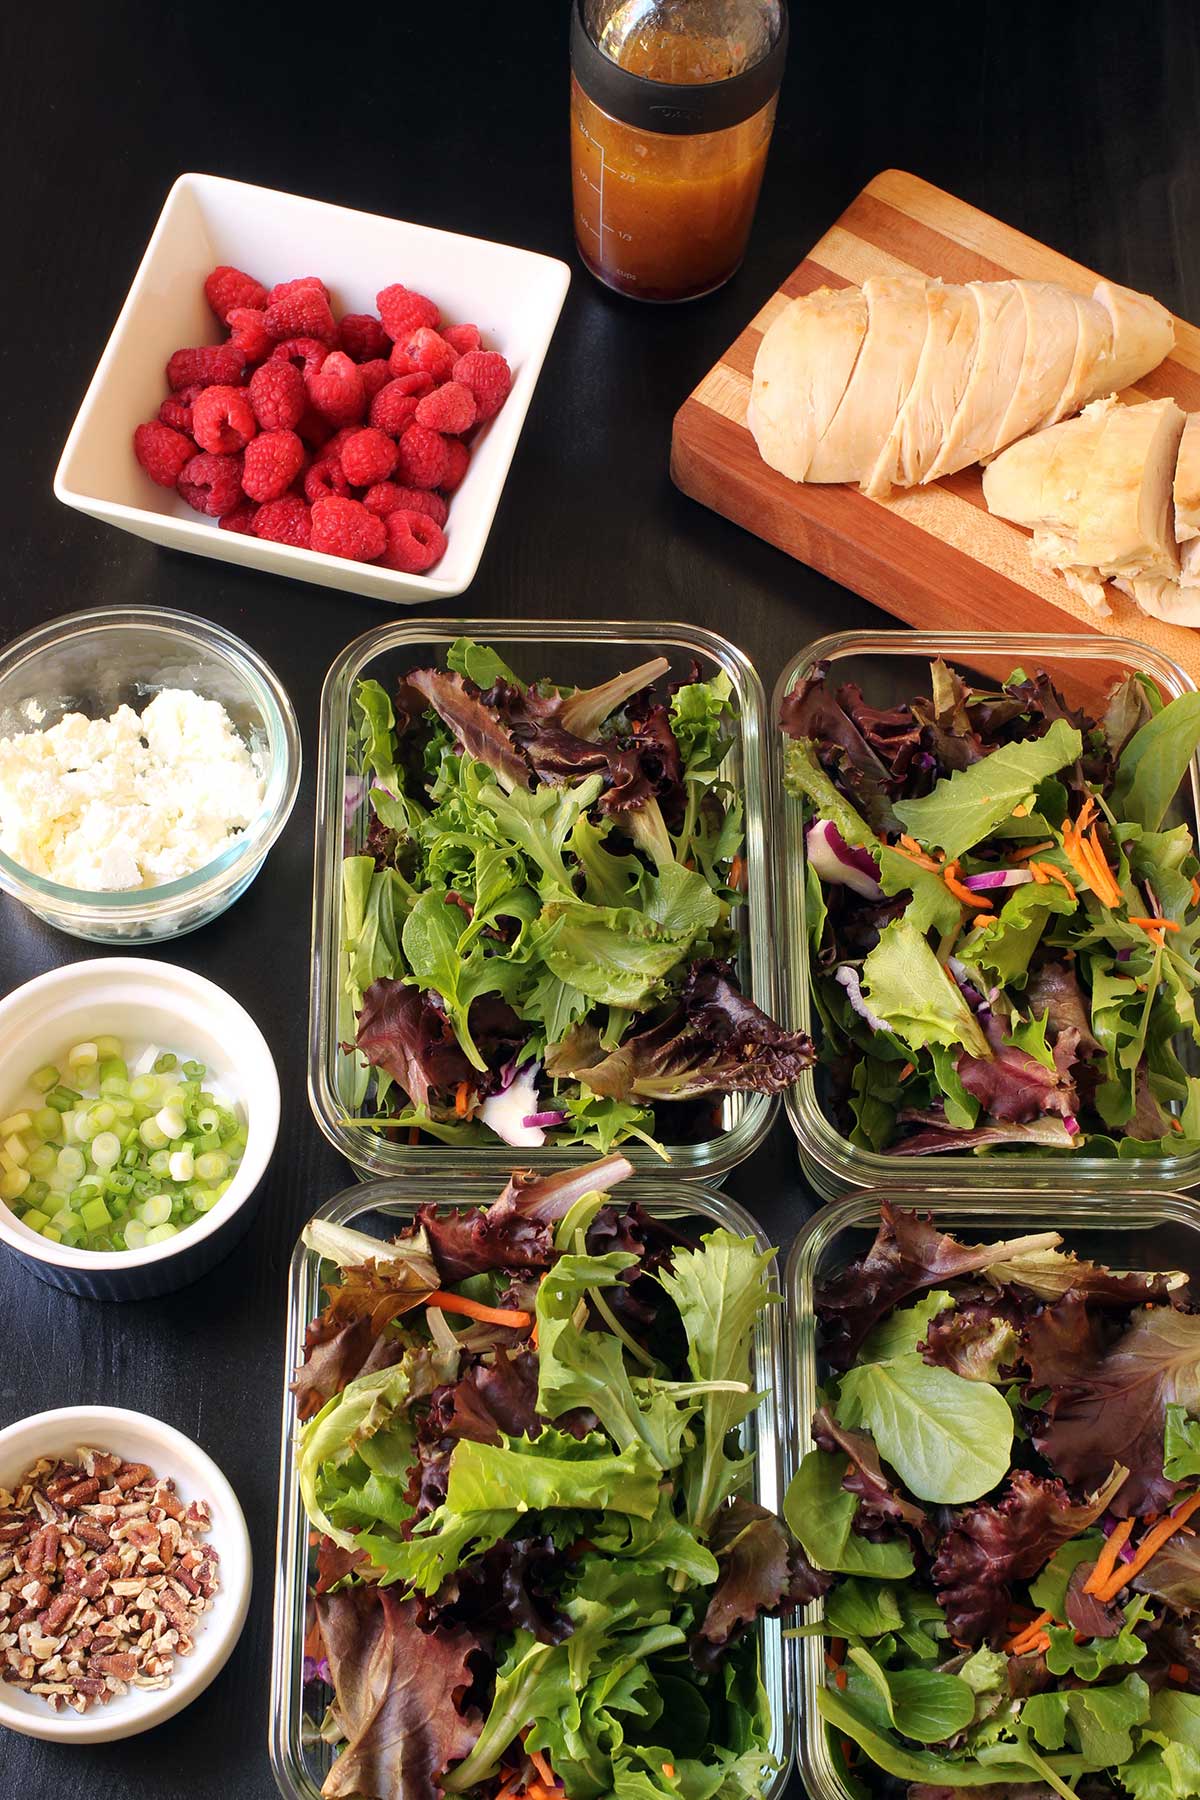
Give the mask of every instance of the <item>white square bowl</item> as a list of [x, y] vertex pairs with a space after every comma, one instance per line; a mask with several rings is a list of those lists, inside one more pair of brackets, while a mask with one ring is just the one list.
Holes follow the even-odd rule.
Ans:
[[[220, 178], [186, 172], [173, 185], [63, 450], [53, 486], [58, 499], [70, 506], [162, 545], [397, 603], [413, 603], [459, 595], [475, 574], [571, 274], [566, 264], [536, 253]], [[335, 313], [374, 311], [377, 291], [398, 281], [433, 298], [447, 321], [477, 323], [485, 346], [504, 353], [513, 371], [513, 387], [501, 411], [475, 435], [468, 474], [452, 500], [445, 555], [430, 575], [411, 575], [227, 531], [189, 507], [176, 492], [155, 485], [134, 459], [131, 437], [138, 423], [154, 417], [167, 394], [164, 366], [175, 348], [216, 342], [221, 334], [203, 293], [204, 277], [219, 263], [245, 269], [267, 284], [315, 272], [330, 286]]]

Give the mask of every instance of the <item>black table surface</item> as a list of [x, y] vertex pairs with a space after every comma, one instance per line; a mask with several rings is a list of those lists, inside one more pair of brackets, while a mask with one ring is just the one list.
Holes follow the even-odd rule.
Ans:
[[[257, 1223], [231, 1260], [187, 1291], [159, 1301], [115, 1307], [72, 1298], [44, 1285], [10, 1254], [0, 1258], [0, 1422], [77, 1401], [146, 1409], [194, 1436], [220, 1463], [243, 1501], [257, 1565], [249, 1622], [228, 1668], [199, 1702], [148, 1737], [90, 1749], [55, 1748], [5, 1734], [0, 1749], [0, 1798], [263, 1800], [275, 1792], [266, 1747], [286, 1266], [301, 1223], [352, 1178], [311, 1120], [304, 1087], [318, 690], [336, 652], [390, 612], [376, 602], [162, 550], [59, 506], [50, 489], [58, 454], [168, 189], [181, 170], [197, 169], [529, 247], [571, 261], [573, 280], [478, 576], [455, 610], [480, 617], [677, 618], [726, 632], [754, 659], [768, 689], [795, 650], [828, 630], [878, 623], [874, 608], [676, 493], [666, 471], [671, 418], [683, 397], [860, 187], [884, 166], [909, 169], [1188, 317], [1200, 318], [1200, 10], [1192, 0], [1142, 0], [1137, 6], [982, 0], [973, 8], [794, 5], [791, 54], [757, 222], [745, 266], [723, 292], [683, 308], [639, 307], [599, 287], [573, 257], [566, 152], [566, 1], [379, 8], [175, 7], [118, 0], [107, 6], [9, 6], [0, 61], [7, 183], [0, 386], [3, 425], [1, 639], [91, 602], [155, 602], [202, 614], [246, 637], [291, 691], [303, 733], [305, 770], [297, 808], [258, 881], [227, 915], [166, 953], [227, 987], [265, 1027], [284, 1088], [282, 1129]], [[811, 1207], [784, 1122], [728, 1183], [784, 1249]], [[0, 990], [94, 951], [47, 928], [6, 898], [0, 902]]]

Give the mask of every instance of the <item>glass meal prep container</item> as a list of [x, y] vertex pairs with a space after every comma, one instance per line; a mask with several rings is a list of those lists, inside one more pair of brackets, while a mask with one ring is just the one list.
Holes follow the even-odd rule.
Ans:
[[[290, 1268], [282, 1434], [269, 1736], [272, 1767], [280, 1792], [290, 1800], [317, 1800], [335, 1754], [317, 1733], [332, 1694], [328, 1686], [304, 1681], [308, 1590], [316, 1555], [297, 1485], [294, 1450], [297, 1409], [288, 1385], [302, 1355], [307, 1324], [321, 1308], [323, 1260], [300, 1241]], [[418, 1179], [373, 1180], [342, 1192], [314, 1216], [386, 1239], [410, 1223], [418, 1207], [430, 1201], [466, 1208], [488, 1205], [498, 1195], [497, 1181], [460, 1162], [449, 1183]], [[776, 1513], [781, 1505], [783, 1412], [782, 1307], [775, 1305], [760, 1311], [754, 1329], [753, 1378], [762, 1399], [740, 1429], [741, 1448], [754, 1454], [752, 1499]], [[699, 1233], [719, 1226], [755, 1239], [759, 1250], [770, 1250], [770, 1242], [746, 1211], [715, 1189], [665, 1179], [633, 1180], [620, 1188], [617, 1203], [636, 1201], [656, 1217], [693, 1222]], [[789, 1778], [793, 1751], [793, 1703], [781, 1621], [768, 1619], [757, 1626], [761, 1675], [772, 1717], [771, 1753], [778, 1765], [760, 1800], [777, 1800]]]
[[[855, 1195], [817, 1213], [796, 1239], [787, 1265], [785, 1330], [786, 1410], [785, 1482], [792, 1478], [813, 1443], [810, 1427], [825, 1369], [818, 1348], [814, 1295], [822, 1283], [869, 1248], [877, 1230], [881, 1200], [930, 1213], [937, 1228], [978, 1243], [1052, 1229], [1062, 1232], [1064, 1248], [1119, 1270], [1182, 1270], [1200, 1281], [1200, 1203], [1185, 1195], [1144, 1189], [1119, 1200], [1070, 1181], [1071, 1167], [1058, 1194], [1033, 1194], [1006, 1187], [973, 1194], [932, 1185], [918, 1195], [898, 1184]], [[819, 1634], [786, 1642], [791, 1671], [789, 1690], [797, 1705], [797, 1764], [811, 1800], [853, 1800], [829, 1752], [827, 1732], [817, 1707], [817, 1694], [825, 1679], [825, 1639]], [[809, 1623], [821, 1618], [820, 1602], [807, 1610]]]
[[[787, 738], [778, 726], [781, 702], [821, 660], [831, 663], [831, 685], [856, 682], [869, 703], [887, 708], [907, 701], [925, 687], [929, 662], [940, 656], [969, 679], [999, 682], [1017, 668], [1044, 668], [1069, 702], [1095, 709], [1115, 682], [1133, 672], [1151, 678], [1166, 702], [1196, 687], [1179, 665], [1145, 645], [1100, 634], [1019, 635], [999, 633], [952, 634], [886, 630], [832, 634], [809, 645], [789, 662], [775, 687], [771, 712], [775, 803], [774, 879], [782, 971], [780, 1002], [784, 1028], [811, 1032], [819, 1048], [821, 1025], [812, 999], [805, 901], [805, 825], [801, 800], [785, 791], [783, 776]], [[1200, 1152], [1176, 1157], [1106, 1158], [1076, 1152], [953, 1154], [898, 1159], [854, 1146], [835, 1124], [824, 1067], [818, 1061], [791, 1086], [785, 1100], [806, 1177], [822, 1199], [833, 1200], [871, 1186], [945, 1187], [970, 1193], [1002, 1185], [1018, 1175], [1023, 1187], [1042, 1190], [1066, 1183], [1097, 1194], [1116, 1195], [1147, 1184], [1155, 1188], [1185, 1188], [1200, 1181]], [[1164, 828], [1185, 821], [1200, 845], [1200, 761], [1195, 760], [1163, 823]], [[1182, 1035], [1176, 1048], [1189, 1075], [1200, 1073], [1200, 1047]]]
[[[342, 1048], [355, 1034], [343, 1002], [343, 857], [362, 851], [371, 812], [355, 758], [351, 729], [351, 698], [360, 679], [375, 678], [390, 690], [402, 671], [443, 660], [446, 648], [463, 635], [497, 648], [522, 677], [585, 686], [603, 681], [658, 654], [671, 662], [665, 681], [687, 680], [694, 663], [705, 680], [722, 670], [730, 682], [738, 720], [736, 736], [720, 772], [744, 798], [746, 901], [731, 917], [739, 936], [738, 975], [742, 990], [769, 1016], [776, 1014], [776, 980], [771, 923], [766, 830], [766, 699], [757, 673], [742, 651], [720, 635], [679, 623], [620, 624], [584, 621], [425, 620], [382, 625], [352, 642], [327, 674], [322, 696], [317, 793], [308, 1095], [318, 1126], [361, 1175], [444, 1174], [448, 1146], [428, 1140], [418, 1144], [392, 1140], [373, 1127], [352, 1123], [357, 1053]], [[770, 1128], [778, 1105], [776, 1097], [742, 1092], [720, 1100], [720, 1126], [704, 1142], [674, 1143], [662, 1137], [677, 1178], [721, 1177], [753, 1152]], [[556, 1143], [517, 1150], [497, 1136], [492, 1143], [454, 1147], [465, 1169], [506, 1177], [513, 1165], [549, 1169], [599, 1154], [594, 1148]], [[651, 1149], [633, 1140], [617, 1147], [636, 1167], [652, 1170], [667, 1168]]]

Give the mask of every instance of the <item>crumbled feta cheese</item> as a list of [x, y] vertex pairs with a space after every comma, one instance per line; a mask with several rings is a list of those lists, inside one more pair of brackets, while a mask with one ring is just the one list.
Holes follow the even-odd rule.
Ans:
[[218, 856], [254, 818], [261, 806], [265, 783], [259, 760], [238, 734], [221, 703], [188, 690], [164, 689], [139, 713], [124, 704], [106, 720], [71, 712], [49, 729], [0, 738], [0, 849], [30, 872], [82, 891], [110, 891], [151, 887], [198, 870]]

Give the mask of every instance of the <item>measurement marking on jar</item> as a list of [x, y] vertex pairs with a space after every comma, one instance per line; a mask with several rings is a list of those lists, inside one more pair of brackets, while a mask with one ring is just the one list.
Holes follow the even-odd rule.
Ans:
[[599, 205], [599, 258], [603, 261], [604, 245], [604, 194], [605, 160], [604, 146], [600, 143], [600, 160]]

